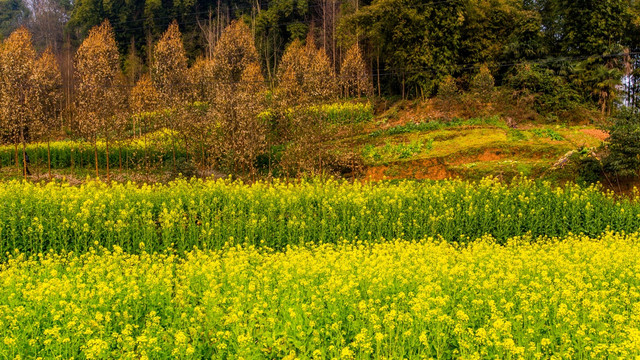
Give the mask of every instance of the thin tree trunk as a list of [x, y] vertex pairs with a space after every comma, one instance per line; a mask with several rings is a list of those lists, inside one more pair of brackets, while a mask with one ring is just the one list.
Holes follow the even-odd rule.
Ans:
[[268, 71], [268, 75], [271, 87], [273, 88], [273, 80], [274, 82], [273, 76], [271, 72], [270, 59], [268, 52], [268, 38], [267, 36], [264, 40], [265, 58], [266, 66]]
[[27, 171], [26, 152], [26, 145], [24, 135], [24, 130], [23, 126], [21, 126], [20, 131], [20, 136], [22, 144], [23, 165], [23, 169], [24, 179], [27, 180]]
[[405, 76], [403, 72], [402, 83], [402, 98], [404, 101], [405, 97]]
[[99, 179], [98, 159], [97, 140], [97, 139], [94, 139], [94, 155], [95, 165], [96, 175], [96, 179]]
[[377, 57], [377, 81], [378, 93], [378, 97], [381, 97], [381, 89], [380, 70], [380, 55], [378, 52]]
[[144, 152], [145, 152], [144, 156], [145, 160], [144, 159], [145, 165], [145, 169], [147, 180], [148, 182], [149, 178], [149, 173], [148, 154], [147, 138], [147, 134], [145, 131], [144, 138]]
[[48, 164], [48, 171], [49, 179], [51, 180], [52, 177], [51, 172], [51, 160], [50, 143], [50, 139], [49, 136], [47, 140]]
[[118, 148], [119, 156], [119, 169], [121, 173], [122, 171], [122, 147], [121, 144]]
[[323, 22], [323, 48], [326, 54], [327, 49], [326, 36], [327, 27], [326, 26], [327, 7], [326, 0], [323, 0], [322, 6]]
[[173, 164], [174, 172], [175, 172], [177, 168], [176, 165], [176, 151], [175, 142], [175, 138], [176, 137], [172, 136], [172, 152]]
[[274, 75], [277, 74], [277, 54], [276, 43], [276, 39], [274, 35], [273, 42], [273, 60], [274, 58], [273, 67], [273, 73]]
[[107, 135], [106, 140], [106, 168], [107, 178], [107, 182], [110, 182], [110, 178], [109, 159], [109, 139]]
[[205, 162], [206, 162], [205, 157], [204, 143], [201, 144], [202, 163], [202, 171], [204, 174], [206, 165]]
[[16, 167], [20, 167], [19, 161], [18, 150], [18, 142], [14, 143], [14, 147], [15, 151], [14, 150], [15, 156], [15, 163]]
[[336, 44], [336, 21], [335, 23], [336, 15], [336, 0], [332, 0], [332, 47], [334, 71], [337, 71], [337, 63]]

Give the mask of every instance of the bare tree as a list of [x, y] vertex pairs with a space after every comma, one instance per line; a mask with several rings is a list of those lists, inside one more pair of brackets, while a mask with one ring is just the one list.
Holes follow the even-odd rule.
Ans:
[[64, 39], [64, 26], [68, 18], [67, 10], [62, 7], [59, 1], [51, 0], [29, 0], [27, 2], [30, 10], [30, 14], [27, 26], [32, 33], [35, 46], [41, 49], [49, 47], [55, 53], [59, 53]]
[[337, 71], [337, 67], [339, 63], [338, 49], [337, 44], [337, 26], [340, 20], [340, 5], [338, 0], [320, 0], [320, 4], [317, 8], [322, 22], [322, 46], [325, 53], [329, 55], [334, 71]]

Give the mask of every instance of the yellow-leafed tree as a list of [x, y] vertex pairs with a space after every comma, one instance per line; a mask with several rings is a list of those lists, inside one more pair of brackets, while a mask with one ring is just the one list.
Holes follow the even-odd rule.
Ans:
[[187, 75], [188, 82], [190, 87], [190, 96], [192, 100], [197, 101], [211, 103], [215, 95], [214, 80], [214, 67], [213, 63], [210, 59], [199, 57], [189, 69]]
[[130, 100], [132, 115], [134, 121], [133, 128], [135, 133], [136, 126], [140, 128], [140, 133], [144, 133], [144, 159], [145, 171], [148, 177], [149, 166], [148, 155], [148, 138], [147, 134], [152, 130], [156, 128], [156, 115], [150, 113], [158, 108], [160, 98], [148, 74], [143, 74], [131, 91]]
[[306, 45], [304, 45], [297, 39], [288, 46], [282, 58], [278, 73], [278, 96], [282, 103], [286, 105], [297, 105], [312, 102], [325, 101], [335, 96], [336, 92], [336, 77], [331, 65], [328, 57], [323, 49], [318, 49], [315, 45], [311, 36], [308, 36]]
[[181, 132], [184, 125], [182, 113], [189, 87], [187, 81], [187, 59], [180, 30], [177, 21], [173, 21], [155, 46], [153, 53], [153, 63], [151, 69], [151, 79], [158, 93], [161, 105], [165, 107], [164, 126], [171, 131], [173, 161], [174, 169], [176, 165], [176, 136]]
[[106, 168], [108, 180], [110, 178], [109, 165], [109, 145], [113, 135], [118, 133], [118, 127], [122, 126], [123, 93], [126, 85], [119, 67], [119, 55], [112, 27], [108, 21], [104, 21], [101, 25], [94, 27], [78, 49], [75, 56], [76, 102], [77, 115], [75, 121], [75, 127], [78, 133], [92, 141], [94, 147], [96, 178], [99, 174], [97, 143], [99, 138], [104, 138], [106, 145]]
[[251, 32], [248, 26], [240, 21], [233, 21], [224, 31], [214, 50], [213, 59], [214, 67], [213, 71], [215, 92], [216, 95], [212, 104], [211, 116], [221, 135], [216, 143], [217, 149], [217, 154], [224, 163], [235, 172], [254, 172], [256, 156], [266, 148], [266, 137], [267, 125], [261, 121], [259, 115], [264, 108], [265, 90], [265, 80], [262, 73], [257, 52]]
[[56, 128], [58, 115], [61, 109], [61, 103], [63, 95], [62, 86], [62, 78], [57, 60], [51, 49], [47, 48], [45, 51], [35, 63], [33, 78], [36, 88], [37, 101], [33, 104], [38, 107], [36, 112], [38, 119], [37, 128], [42, 136], [47, 139], [48, 169], [49, 176], [51, 179], [51, 159], [50, 146], [51, 132]]
[[26, 28], [22, 27], [12, 33], [4, 42], [0, 54], [1, 80], [2, 84], [0, 98], [1, 104], [0, 109], [6, 128], [16, 141], [16, 151], [18, 142], [22, 143], [22, 164], [23, 174], [26, 180], [28, 172], [26, 154], [26, 132], [32, 130], [36, 120], [34, 105], [36, 98], [36, 87], [33, 74], [36, 58], [36, 53], [33, 47], [30, 33]]
[[347, 52], [345, 57], [341, 65], [340, 74], [340, 83], [343, 96], [348, 97], [370, 96], [373, 92], [373, 87], [370, 75], [360, 49], [359, 45], [356, 42]]

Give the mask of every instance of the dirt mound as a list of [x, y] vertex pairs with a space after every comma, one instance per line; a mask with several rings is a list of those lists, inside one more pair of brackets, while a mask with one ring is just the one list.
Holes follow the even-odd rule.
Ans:
[[591, 136], [598, 139], [602, 141], [604, 141], [609, 137], [609, 133], [605, 131], [597, 129], [581, 129], [581, 133], [582, 132], [587, 135]]

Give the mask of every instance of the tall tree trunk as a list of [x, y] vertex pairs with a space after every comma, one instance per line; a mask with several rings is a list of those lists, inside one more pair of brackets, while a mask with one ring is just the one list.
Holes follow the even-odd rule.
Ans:
[[331, 0], [332, 2], [332, 48], [334, 67], [334, 71], [337, 71], [337, 63], [336, 44], [336, 21], [335, 23], [336, 15], [336, 0]]
[[405, 97], [405, 76], [403, 72], [402, 79], [402, 98], [404, 101]]
[[377, 59], [377, 81], [378, 93], [378, 97], [381, 97], [381, 89], [380, 70], [380, 56], [379, 51], [376, 57]]
[[323, 0], [322, 2], [322, 6], [323, 26], [323, 48], [326, 55], [327, 49], [327, 39], [326, 35], [327, 29], [326, 23], [327, 11], [327, 6], [326, 1], [328, 0]]

